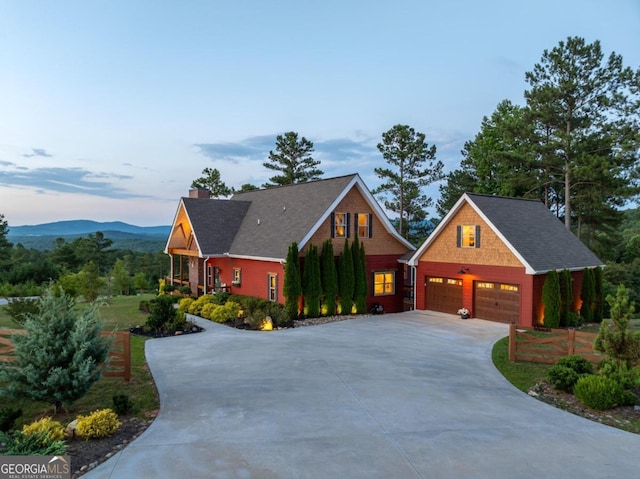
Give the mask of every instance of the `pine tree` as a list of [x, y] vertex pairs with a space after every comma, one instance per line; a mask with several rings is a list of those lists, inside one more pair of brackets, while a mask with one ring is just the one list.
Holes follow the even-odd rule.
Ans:
[[302, 292], [298, 245], [294, 242], [289, 246], [285, 268], [285, 276], [283, 288], [283, 293], [285, 297], [285, 309], [289, 322], [299, 318], [299, 303]]
[[338, 292], [338, 281], [334, 253], [331, 239], [327, 239], [323, 244], [321, 255], [322, 259], [321, 269], [322, 279], [322, 288], [324, 295], [324, 299], [323, 303], [327, 316], [331, 316], [335, 314], [336, 310], [336, 299]]
[[314, 160], [311, 155], [314, 150], [313, 143], [304, 137], [298, 138], [298, 133], [291, 131], [282, 135], [278, 135], [276, 139], [276, 151], [269, 151], [269, 161], [262, 164], [264, 167], [282, 173], [269, 178], [270, 182], [262, 186], [266, 187], [279, 186], [298, 183], [302, 183], [319, 179], [324, 172], [317, 168], [321, 161]]
[[344, 315], [351, 314], [352, 304], [353, 306], [354, 280], [353, 259], [347, 238], [345, 239], [344, 248], [339, 258], [338, 270], [339, 288], [339, 295], [340, 313]]
[[320, 316], [321, 282], [320, 271], [320, 265], [317, 246], [310, 244], [305, 259], [304, 270], [303, 291], [306, 314], [306, 317], [315, 318]]
[[8, 367], [4, 367], [3, 374], [8, 380], [8, 392], [11, 396], [46, 401], [55, 405], [56, 412], [60, 412], [63, 404], [69, 404], [85, 395], [93, 383], [101, 377], [100, 365], [106, 361], [110, 345], [110, 341], [100, 336], [101, 322], [95, 306], [82, 312], [75, 308], [75, 300], [64, 293], [57, 297], [51, 287], [45, 291], [40, 301], [38, 314], [30, 315], [24, 325], [27, 334], [13, 336], [15, 361]]
[[581, 292], [580, 296], [582, 301], [580, 313], [585, 323], [592, 323], [594, 319], [593, 309], [594, 311], [595, 293], [595, 282], [593, 269], [587, 267], [583, 273]]
[[567, 268], [561, 271], [559, 279], [560, 283], [561, 306], [560, 313], [560, 326], [563, 327], [570, 326], [570, 317], [571, 307], [573, 303], [573, 287], [571, 273]]
[[547, 275], [543, 286], [542, 297], [542, 301], [544, 305], [544, 326], [548, 328], [557, 328], [560, 324], [561, 297], [560, 296], [560, 283], [558, 274], [555, 270], [551, 270]]
[[362, 254], [364, 249], [364, 245], [359, 240], [356, 234], [351, 250], [353, 259], [354, 271], [354, 300], [358, 314], [363, 314], [367, 311], [366, 306], [366, 271], [362, 259]]

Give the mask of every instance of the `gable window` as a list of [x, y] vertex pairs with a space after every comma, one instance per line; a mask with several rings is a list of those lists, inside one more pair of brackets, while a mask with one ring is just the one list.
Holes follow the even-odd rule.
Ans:
[[383, 271], [381, 272], [374, 272], [374, 296], [392, 295], [395, 294], [395, 271]]
[[348, 221], [349, 213], [336, 213], [338, 212], [332, 214], [331, 218], [332, 222], [331, 228], [332, 230], [332, 237], [337, 238], [345, 238], [349, 237], [348, 230]]
[[233, 268], [233, 275], [232, 284], [238, 286], [241, 284], [241, 269], [239, 268]]
[[480, 248], [480, 225], [462, 225], [457, 227], [457, 247], [468, 248]]
[[355, 224], [357, 233], [359, 238], [372, 238], [372, 214], [362, 213], [355, 213]]
[[267, 298], [269, 301], [276, 302], [278, 298], [277, 297], [277, 274], [269, 273], [267, 276], [268, 287]]

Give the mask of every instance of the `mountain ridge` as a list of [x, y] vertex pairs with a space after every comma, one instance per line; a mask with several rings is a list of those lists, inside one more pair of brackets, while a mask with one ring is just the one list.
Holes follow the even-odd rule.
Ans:
[[9, 225], [7, 237], [42, 236], [61, 236], [84, 235], [99, 232], [118, 232], [149, 236], [168, 236], [171, 226], [167, 225], [153, 226], [138, 226], [119, 221], [101, 222], [90, 220], [67, 220], [34, 225], [14, 226]]

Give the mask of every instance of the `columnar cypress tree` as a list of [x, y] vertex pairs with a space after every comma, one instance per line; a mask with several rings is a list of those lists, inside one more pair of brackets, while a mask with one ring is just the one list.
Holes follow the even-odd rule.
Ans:
[[593, 308], [595, 300], [595, 281], [593, 269], [589, 268], [584, 270], [582, 282], [581, 295], [580, 295], [582, 302], [580, 313], [585, 323], [591, 323], [594, 319]]
[[339, 258], [338, 269], [339, 291], [340, 314], [350, 314], [352, 309], [354, 288], [354, 279], [353, 260], [347, 239], [345, 239], [344, 248]]
[[593, 321], [599, 323], [603, 321], [604, 315], [604, 311], [605, 301], [603, 289], [603, 273], [602, 268], [598, 266], [593, 270], [594, 274], [594, 283], [595, 295], [594, 302]]
[[547, 275], [543, 286], [542, 295], [542, 301], [544, 305], [544, 326], [548, 328], [557, 328], [560, 324], [561, 297], [560, 292], [560, 283], [558, 274], [555, 270], [551, 270]]
[[101, 377], [100, 365], [106, 361], [110, 345], [110, 341], [100, 336], [101, 324], [96, 306], [81, 312], [75, 308], [75, 302], [72, 297], [63, 293], [56, 296], [52, 288], [48, 288], [40, 300], [38, 312], [29, 316], [24, 325], [27, 335], [14, 335], [13, 340], [15, 347], [15, 362], [3, 370], [8, 386], [7, 391], [11, 396], [46, 401], [55, 405], [55, 412], [60, 412], [63, 404], [69, 404], [85, 395], [93, 383]]
[[324, 242], [321, 255], [322, 257], [321, 271], [322, 279], [322, 288], [324, 295], [324, 306], [326, 309], [326, 314], [330, 316], [334, 315], [336, 311], [336, 299], [338, 291], [338, 279], [332, 243], [331, 239], [329, 239]]
[[560, 326], [564, 327], [569, 326], [569, 314], [571, 311], [571, 307], [573, 303], [573, 289], [571, 273], [567, 268], [561, 271], [559, 279], [560, 281], [561, 308], [560, 313]]
[[283, 293], [285, 297], [285, 310], [289, 321], [297, 320], [299, 313], [299, 300], [302, 294], [298, 244], [295, 242], [289, 246], [285, 268], [285, 275], [283, 289]]
[[359, 240], [356, 235], [352, 247], [352, 253], [354, 268], [354, 300], [358, 314], [362, 314], [366, 312], [366, 271], [362, 259], [362, 254], [364, 249], [364, 245]]
[[320, 265], [317, 246], [310, 244], [306, 255], [304, 268], [303, 291], [306, 313], [307, 317], [315, 318], [320, 316], [321, 281], [320, 269]]

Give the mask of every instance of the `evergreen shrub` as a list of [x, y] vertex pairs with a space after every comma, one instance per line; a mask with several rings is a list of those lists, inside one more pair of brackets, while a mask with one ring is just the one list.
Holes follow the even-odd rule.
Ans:
[[624, 402], [626, 400], [623, 388], [614, 380], [600, 375], [587, 375], [579, 379], [574, 386], [574, 394], [579, 401], [586, 406], [596, 410], [608, 410]]
[[45, 417], [22, 427], [22, 432], [25, 436], [29, 436], [33, 434], [44, 434], [50, 441], [63, 440], [64, 436], [64, 429], [59, 421], [55, 421], [50, 417]]
[[81, 415], [77, 417], [77, 424], [76, 431], [79, 436], [85, 439], [94, 439], [108, 437], [117, 431], [121, 424], [118, 420], [117, 414], [112, 410], [108, 408], [107, 409], [97, 410], [86, 416]]

